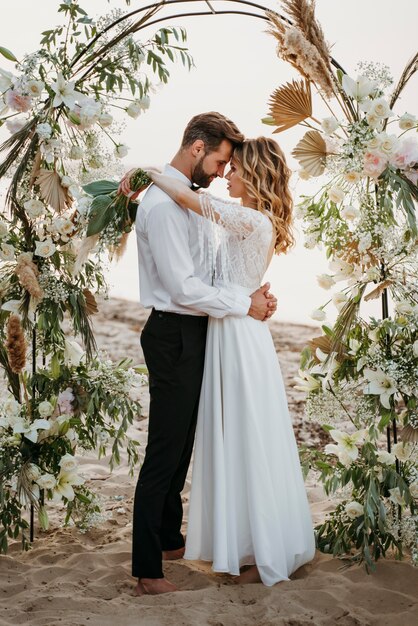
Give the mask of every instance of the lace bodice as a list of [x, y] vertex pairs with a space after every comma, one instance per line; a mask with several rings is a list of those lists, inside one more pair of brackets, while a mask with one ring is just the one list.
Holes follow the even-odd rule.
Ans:
[[238, 203], [217, 198], [207, 193], [200, 193], [200, 203], [205, 220], [201, 220], [200, 236], [201, 260], [212, 272], [214, 279], [217, 283], [238, 285], [256, 290], [260, 286], [267, 266], [268, 254], [272, 243], [273, 231], [271, 220], [264, 214], [253, 209], [242, 206]]

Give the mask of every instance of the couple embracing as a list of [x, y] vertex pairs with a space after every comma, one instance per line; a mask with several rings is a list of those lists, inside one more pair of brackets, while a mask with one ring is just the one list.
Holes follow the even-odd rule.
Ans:
[[[179, 151], [161, 173], [151, 169], [148, 173], [153, 181], [138, 209], [136, 226], [138, 244], [141, 304], [152, 310], [140, 338], [149, 374], [150, 401], [148, 442], [135, 493], [133, 532], [133, 576], [138, 578], [136, 592], [140, 595], [176, 591], [175, 585], [163, 577], [162, 560], [180, 558], [211, 561], [214, 571], [233, 574], [239, 583], [262, 581], [268, 587], [288, 578], [291, 573], [313, 558], [315, 547], [311, 518], [280, 370], [271, 334], [265, 322], [276, 309], [276, 299], [268, 292], [269, 284], [259, 287], [274, 253], [285, 252], [292, 243], [292, 202], [288, 187], [290, 173], [281, 149], [271, 138], [245, 139], [234, 123], [220, 114], [214, 112], [196, 115], [187, 125]], [[185, 543], [181, 530], [183, 512], [181, 496], [192, 453], [196, 433], [187, 538]], [[231, 201], [221, 200], [204, 191], [216, 177], [223, 177], [227, 165], [226, 181]], [[120, 185], [124, 193], [129, 194], [129, 176]]]

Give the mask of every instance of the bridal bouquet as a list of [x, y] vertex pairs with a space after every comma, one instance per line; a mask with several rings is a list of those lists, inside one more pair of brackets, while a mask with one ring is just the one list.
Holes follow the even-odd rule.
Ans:
[[[418, 198], [418, 118], [410, 112], [396, 110], [397, 98], [418, 68], [418, 54], [409, 62], [395, 88], [387, 67], [378, 64], [361, 63], [355, 76], [348, 75], [336, 61], [333, 66], [321, 27], [315, 19], [313, 3], [303, 0], [284, 1], [291, 22], [285, 23], [270, 13], [271, 31], [278, 41], [278, 54], [296, 68], [303, 77], [278, 88], [271, 96], [270, 116], [263, 121], [277, 127], [276, 133], [299, 124], [307, 129], [292, 152], [300, 166], [299, 177], [319, 180], [315, 194], [301, 197], [296, 214], [303, 221], [307, 247], [324, 249], [329, 260], [329, 272], [318, 276], [320, 287], [334, 292], [323, 305], [313, 311], [312, 318], [322, 322], [322, 333], [303, 350], [297, 387], [307, 392], [306, 416], [321, 424], [329, 434], [329, 442], [323, 451], [304, 450], [305, 461], [319, 471], [326, 491], [337, 499], [336, 509], [316, 528], [319, 549], [372, 567], [377, 559], [391, 549], [400, 557], [406, 549], [418, 565], [418, 240], [415, 205]], [[364, 314], [368, 301], [382, 299], [382, 319], [368, 318]], [[327, 108], [328, 115], [320, 120], [313, 112], [313, 86]], [[339, 315], [333, 327], [326, 321], [328, 306], [336, 306]]]

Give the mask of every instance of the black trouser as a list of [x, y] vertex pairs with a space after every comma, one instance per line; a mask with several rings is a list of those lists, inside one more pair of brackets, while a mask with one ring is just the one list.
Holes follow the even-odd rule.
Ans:
[[148, 442], [144, 461], [140, 473], [135, 494], [133, 529], [133, 552], [132, 575], [139, 578], [162, 578], [162, 550], [174, 550], [184, 546], [184, 539], [181, 533], [183, 511], [181, 497], [192, 453], [203, 370], [208, 317], [160, 312], [153, 310], [141, 334], [141, 343], [149, 373], [150, 401]]

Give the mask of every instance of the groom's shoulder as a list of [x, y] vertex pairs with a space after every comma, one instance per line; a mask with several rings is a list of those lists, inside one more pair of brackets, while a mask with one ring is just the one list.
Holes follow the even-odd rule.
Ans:
[[168, 212], [170, 213], [182, 215], [187, 218], [187, 212], [180, 207], [163, 191], [155, 185], [151, 185], [141, 201], [141, 208], [148, 215], [153, 214], [153, 216], [164, 215]]

